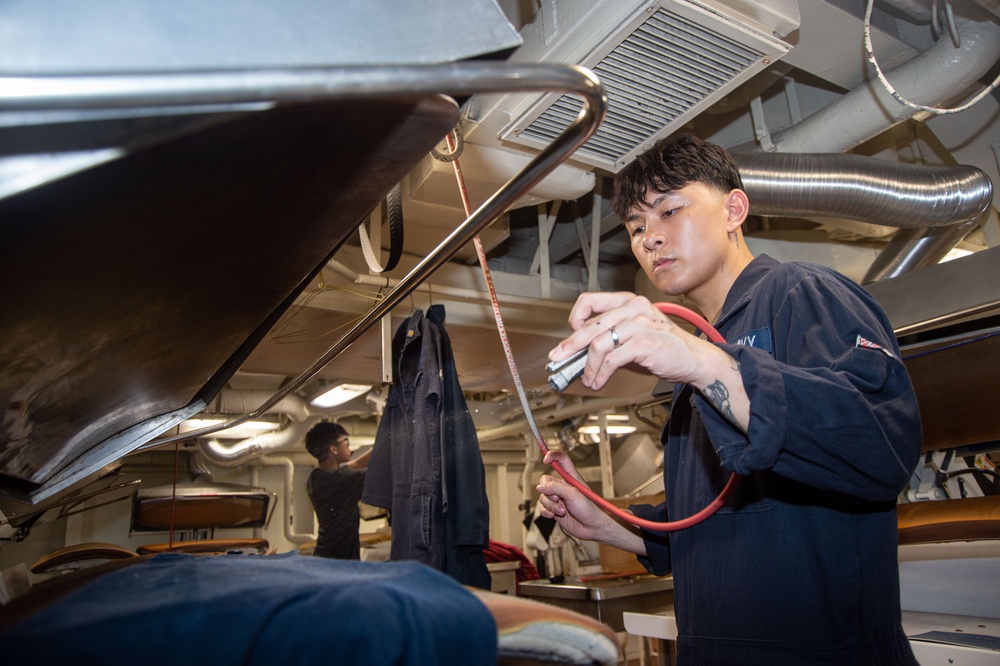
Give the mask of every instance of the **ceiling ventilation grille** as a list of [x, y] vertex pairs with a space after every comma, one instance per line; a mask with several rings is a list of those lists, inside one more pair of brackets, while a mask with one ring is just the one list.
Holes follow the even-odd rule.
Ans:
[[[660, 137], [664, 136], [757, 72], [787, 53], [789, 46], [758, 31], [749, 29], [731, 18], [688, 3], [673, 2], [641, 12], [610, 36], [580, 64], [593, 70], [605, 86], [609, 100], [608, 115], [597, 132], [574, 156], [575, 160], [616, 173]], [[511, 142], [536, 147], [548, 145], [578, 114], [583, 103], [570, 96], [546, 95], [504, 131], [502, 138]]]

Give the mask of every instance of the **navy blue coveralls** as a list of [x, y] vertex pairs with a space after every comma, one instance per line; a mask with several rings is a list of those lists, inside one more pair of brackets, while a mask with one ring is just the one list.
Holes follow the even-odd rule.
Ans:
[[648, 555], [639, 559], [655, 575], [674, 574], [678, 662], [700, 664], [916, 664], [901, 625], [897, 554], [896, 497], [906, 485], [920, 453], [921, 431], [916, 399], [887, 316], [869, 294], [847, 278], [822, 266], [799, 263], [781, 264], [763, 254], [750, 263], [731, 288], [716, 326], [729, 343], [720, 346], [736, 359], [752, 405], [748, 433], [740, 432], [688, 385], [675, 386], [670, 418], [664, 431], [666, 504], [633, 506], [633, 513], [651, 520], [674, 520], [694, 514], [718, 494], [732, 470], [744, 476], [735, 496], [718, 513], [694, 527], [667, 535], [643, 532]]
[[449, 337], [444, 326], [444, 305], [432, 305], [425, 314], [417, 309], [397, 330], [393, 340], [393, 362], [396, 371], [378, 427], [362, 495], [363, 502], [390, 509], [392, 536], [390, 560], [416, 560], [445, 572], [466, 585], [490, 590], [491, 580], [483, 551], [489, 544], [489, 506], [485, 483], [485, 472], [475, 426], [460, 386]]

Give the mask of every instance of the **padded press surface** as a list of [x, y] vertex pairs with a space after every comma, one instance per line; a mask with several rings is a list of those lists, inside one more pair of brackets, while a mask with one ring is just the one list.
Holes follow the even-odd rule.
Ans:
[[[458, 110], [451, 100], [432, 96], [407, 101], [360, 101], [283, 107], [244, 115], [0, 201], [5, 240], [0, 245], [0, 401], [5, 410], [0, 421], [0, 474], [34, 484], [42, 483], [115, 434], [144, 421], [213, 397], [313, 276], [384, 195], [454, 126]], [[123, 451], [133, 443], [126, 439], [110, 445]], [[69, 137], [74, 129], [71, 125], [58, 128]]]

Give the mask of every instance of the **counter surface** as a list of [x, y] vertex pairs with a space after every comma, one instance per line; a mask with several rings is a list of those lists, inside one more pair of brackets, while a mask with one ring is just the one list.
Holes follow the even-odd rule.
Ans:
[[[923, 663], [961, 663], [970, 666], [1000, 666], [1000, 620], [987, 618], [909, 611], [903, 611], [903, 628], [919, 661]], [[623, 613], [623, 624], [626, 631], [631, 634], [671, 641], [676, 640], [677, 632], [675, 617], [672, 609], [655, 612], [628, 611]]]
[[518, 587], [518, 594], [527, 597], [533, 597], [555, 605], [586, 614], [607, 624], [615, 631], [624, 631], [623, 613], [628, 612], [654, 613], [672, 608], [673, 596], [673, 582], [671, 576], [661, 577], [646, 574], [633, 575], [587, 580], [570, 579], [562, 583], [552, 583], [546, 580], [522, 581]]
[[523, 581], [519, 589], [522, 596], [529, 596], [565, 599], [581, 599], [597, 601], [622, 598], [673, 590], [672, 576], [654, 576], [650, 574], [641, 574], [612, 578], [605, 578], [593, 580], [568, 580], [562, 583], [552, 583], [546, 580]]

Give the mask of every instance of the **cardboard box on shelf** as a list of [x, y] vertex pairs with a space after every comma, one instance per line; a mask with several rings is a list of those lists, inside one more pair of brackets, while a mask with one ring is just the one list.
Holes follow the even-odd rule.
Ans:
[[[599, 554], [602, 572], [612, 574], [637, 573], [645, 573], [644, 569], [638, 562], [635, 555], [615, 547], [600, 543]], [[608, 501], [618, 508], [627, 509], [630, 505], [639, 504], [659, 504], [663, 502], [666, 494], [662, 491], [654, 495], [620, 498], [612, 498]]]

